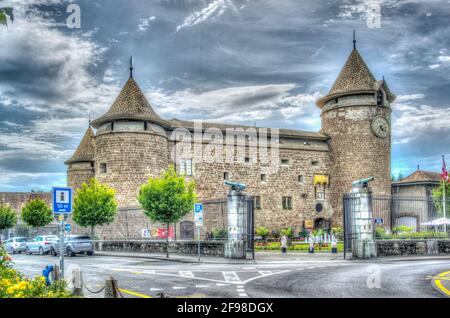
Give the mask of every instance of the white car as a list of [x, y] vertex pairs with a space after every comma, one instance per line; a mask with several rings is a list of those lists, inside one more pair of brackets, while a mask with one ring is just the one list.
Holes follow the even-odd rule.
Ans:
[[48, 254], [50, 252], [52, 245], [52, 243], [58, 240], [58, 237], [54, 235], [41, 235], [43, 236], [38, 236], [33, 239], [33, 241], [27, 243], [25, 251], [25, 253], [29, 255], [34, 253], [38, 253], [40, 255]]
[[12, 237], [4, 242], [4, 246], [6, 251], [10, 254], [20, 253], [24, 251], [25, 251], [27, 244], [27, 238], [23, 237]]

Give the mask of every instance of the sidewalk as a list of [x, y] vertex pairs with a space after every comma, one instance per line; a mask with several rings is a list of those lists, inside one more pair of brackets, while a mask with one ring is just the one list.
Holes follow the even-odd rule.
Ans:
[[96, 251], [94, 255], [117, 257], [125, 257], [149, 259], [165, 261], [188, 263], [224, 264], [253, 264], [295, 262], [303, 262], [330, 261], [343, 260], [343, 254], [319, 253], [313, 254], [293, 252], [282, 255], [280, 252], [259, 252], [255, 253], [255, 260], [227, 259], [227, 258], [207, 256], [201, 256], [200, 263], [198, 260], [198, 256], [194, 255], [187, 255], [171, 254], [168, 260], [165, 254], [150, 254], [140, 253], [120, 252]]

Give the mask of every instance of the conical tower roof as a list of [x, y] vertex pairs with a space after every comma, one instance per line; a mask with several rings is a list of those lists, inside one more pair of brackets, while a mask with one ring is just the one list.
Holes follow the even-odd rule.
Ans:
[[97, 128], [103, 124], [111, 121], [123, 119], [138, 120], [150, 121], [157, 122], [161, 124], [167, 124], [165, 120], [158, 116], [151, 106], [147, 99], [138, 85], [131, 76], [121, 91], [119, 95], [107, 113], [92, 122], [92, 127]]
[[65, 164], [69, 164], [77, 162], [90, 162], [94, 161], [95, 150], [94, 139], [94, 133], [91, 127], [89, 127], [82, 139], [78, 147], [73, 155], [70, 159], [65, 162]]
[[[321, 107], [328, 101], [339, 96], [350, 93], [371, 92], [377, 91], [379, 89], [381, 81], [377, 81], [356, 48], [354, 48], [335, 82], [328, 94], [317, 102], [318, 106]], [[394, 94], [392, 96], [388, 96], [389, 99], [395, 98]], [[386, 89], [388, 90], [387, 85], [383, 83]], [[390, 92], [387, 93], [391, 95]]]

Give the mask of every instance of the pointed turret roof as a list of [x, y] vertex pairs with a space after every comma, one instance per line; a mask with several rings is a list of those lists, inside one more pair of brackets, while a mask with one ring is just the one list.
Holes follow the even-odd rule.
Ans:
[[341, 95], [364, 92], [373, 92], [378, 91], [381, 86], [384, 88], [388, 96], [388, 100], [391, 101], [395, 100], [395, 96], [390, 91], [384, 79], [381, 81], [377, 81], [356, 48], [354, 47], [344, 66], [334, 84], [328, 94], [317, 102], [319, 107], [323, 107], [326, 102]]
[[84, 135], [78, 147], [73, 155], [70, 159], [65, 162], [65, 164], [69, 164], [77, 162], [89, 162], [94, 161], [95, 150], [94, 139], [94, 133], [91, 127], [90, 126]]
[[131, 76], [130, 77], [122, 89], [119, 95], [107, 113], [92, 122], [92, 127], [97, 128], [103, 124], [111, 121], [123, 119], [152, 121], [167, 125], [166, 121], [159, 117], [153, 109], [147, 99], [138, 85]]

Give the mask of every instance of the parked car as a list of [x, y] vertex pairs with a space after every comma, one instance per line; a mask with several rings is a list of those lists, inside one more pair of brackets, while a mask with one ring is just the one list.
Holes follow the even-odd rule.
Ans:
[[54, 235], [41, 235], [43, 236], [38, 236], [33, 239], [33, 241], [27, 243], [25, 251], [26, 254], [30, 255], [34, 253], [38, 253], [40, 255], [48, 254], [51, 250], [52, 242], [57, 241], [58, 237]]
[[27, 238], [23, 237], [13, 237], [3, 242], [4, 243], [4, 247], [6, 251], [10, 254], [20, 253], [24, 251], [25, 251], [27, 243]]
[[[85, 235], [67, 235], [64, 241], [64, 254], [72, 257], [78, 254], [86, 254], [91, 257], [94, 253], [94, 244], [90, 237]], [[51, 244], [51, 255], [55, 256], [59, 255], [60, 251], [60, 243], [59, 239]]]

